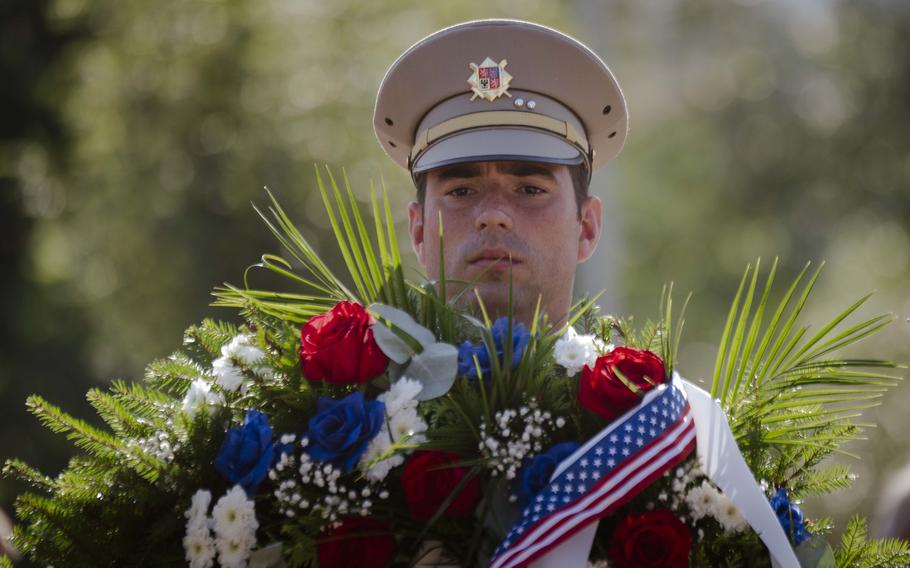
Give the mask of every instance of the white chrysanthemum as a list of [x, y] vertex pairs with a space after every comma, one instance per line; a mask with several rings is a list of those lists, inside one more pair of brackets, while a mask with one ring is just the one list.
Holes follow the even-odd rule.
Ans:
[[593, 335], [579, 335], [573, 327], [568, 327], [563, 335], [556, 343], [554, 347], [554, 356], [556, 363], [564, 367], [568, 376], [573, 376], [580, 371], [586, 365], [593, 366], [599, 354], [607, 350], [607, 346]]
[[215, 377], [216, 383], [226, 390], [231, 391], [235, 391], [243, 385], [245, 378], [241, 369], [235, 365], [230, 358], [223, 356], [213, 361], [213, 374]]
[[384, 480], [390, 471], [404, 462], [404, 456], [397, 453], [387, 458], [377, 462], [374, 461], [388, 451], [392, 445], [391, 435], [387, 426], [384, 425], [378, 434], [369, 443], [360, 460], [360, 469], [364, 471], [364, 475], [370, 482], [378, 482]]
[[190, 521], [202, 519], [204, 520], [207, 516], [212, 497], [211, 492], [207, 490], [200, 489], [193, 495], [189, 509], [185, 513], [185, 517]]
[[384, 480], [390, 471], [404, 463], [404, 457], [400, 454], [394, 454], [394, 455], [375, 464], [365, 473], [365, 477], [370, 481], [377, 482]]
[[191, 568], [210, 568], [213, 566], [215, 554], [215, 546], [214, 541], [211, 537], [207, 528], [204, 532], [197, 530], [191, 531], [184, 537], [183, 542], [185, 553], [185, 558]]
[[406, 442], [410, 444], [419, 444], [425, 442], [426, 438], [422, 435], [427, 429], [427, 424], [419, 415], [416, 408], [409, 406], [401, 409], [389, 418], [389, 427], [392, 437], [395, 442]]
[[381, 429], [372, 439], [368, 444], [360, 459], [360, 463], [364, 465], [368, 464], [380, 456], [391, 448], [391, 435], [385, 422]]
[[241, 485], [235, 485], [231, 490], [219, 499], [212, 512], [212, 516], [214, 520], [214, 529], [219, 540], [245, 534], [254, 534], [259, 525], [255, 515], [254, 501], [248, 499]]
[[183, 401], [182, 408], [192, 418], [200, 408], [206, 408], [211, 412], [215, 407], [224, 403], [223, 396], [219, 393], [212, 391], [210, 383], [201, 379], [197, 379], [191, 385]]
[[711, 514], [717, 519], [724, 529], [727, 534], [742, 532], [749, 526], [740, 511], [729, 497], [719, 493], [712, 509]]
[[712, 486], [707, 481], [703, 481], [701, 485], [693, 488], [688, 492], [685, 498], [690, 510], [692, 518], [696, 520], [700, 519], [707, 515], [713, 515], [714, 508], [721, 494]]
[[246, 568], [248, 559], [252, 548], [255, 544], [255, 539], [245, 535], [235, 535], [227, 538], [219, 537], [216, 543], [219, 564], [223, 568]]
[[416, 397], [422, 389], [422, 385], [417, 381], [406, 378], [402, 378], [390, 386], [390, 390], [378, 396], [377, 399], [384, 403], [387, 415], [392, 417], [399, 412], [402, 408], [416, 406], [417, 402]]
[[244, 334], [239, 334], [232, 339], [230, 343], [222, 347], [221, 352], [224, 357], [231, 358], [238, 360], [249, 367], [256, 367], [265, 356], [265, 352], [253, 345], [254, 337]]

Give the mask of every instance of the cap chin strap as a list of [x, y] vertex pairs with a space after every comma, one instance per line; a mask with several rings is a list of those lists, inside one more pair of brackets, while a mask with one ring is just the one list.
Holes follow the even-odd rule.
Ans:
[[452, 118], [418, 133], [414, 146], [409, 157], [409, 170], [416, 162], [418, 157], [434, 142], [451, 134], [467, 130], [481, 128], [507, 126], [515, 126], [539, 129], [562, 136], [570, 143], [579, 149], [588, 164], [592, 162], [592, 156], [587, 139], [577, 129], [567, 122], [544, 115], [531, 113], [524, 111], [482, 111]]

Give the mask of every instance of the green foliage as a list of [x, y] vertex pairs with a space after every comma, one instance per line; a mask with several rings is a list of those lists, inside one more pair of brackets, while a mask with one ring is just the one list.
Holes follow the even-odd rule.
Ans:
[[384, 217], [380, 215], [379, 202], [374, 190], [372, 194], [374, 229], [378, 250], [372, 244], [358, 204], [346, 176], [344, 180], [347, 200], [343, 198], [334, 176], [326, 169], [331, 185], [331, 196], [317, 168], [317, 182], [338, 247], [357, 290], [356, 296], [332, 272], [321, 258], [315, 248], [305, 239], [272, 195], [268, 215], [256, 209], [272, 233], [289, 253], [306, 270], [307, 276], [301, 276], [294, 272], [290, 263], [277, 255], [263, 255], [262, 262], [257, 266], [289, 279], [314, 293], [310, 294], [278, 293], [226, 285], [216, 291], [216, 306], [239, 308], [247, 316], [258, 314], [276, 317], [292, 322], [304, 323], [310, 316], [324, 312], [337, 302], [343, 300], [359, 301], [365, 305], [378, 302], [413, 311], [403, 275], [388, 196], [383, 188]]
[[[199, 481], [196, 461], [182, 468], [180, 459], [170, 464], [149, 452], [143, 445], [157, 432], [165, 432], [177, 446], [184, 445], [203, 457], [213, 452], [211, 429], [196, 429], [196, 439], [180, 439], [173, 418], [175, 407], [173, 398], [151, 386], [116, 382], [108, 393], [94, 388], [87, 396], [111, 431], [102, 430], [70, 415], [36, 396], [29, 398], [29, 408], [49, 429], [67, 436], [82, 451], [58, 477], [50, 478], [19, 461], [9, 460], [4, 467], [4, 475], [27, 482], [37, 493], [24, 493], [17, 501], [17, 510], [23, 525], [18, 527], [12, 542], [27, 555], [57, 565], [103, 566], [136, 565], [171, 565], [182, 561], [184, 551], [172, 536], [182, 528], [182, 513], [191, 487]], [[200, 377], [203, 371], [197, 366], [177, 365], [187, 380]], [[155, 370], [150, 368], [150, 380], [162, 377], [160, 361]], [[195, 372], [195, 377], [186, 375], [187, 371]], [[206, 439], [200, 444], [199, 433]], [[177, 481], [191, 481], [188, 486]]]
[[[369, 125], [376, 85], [395, 56], [427, 32], [478, 14], [515, 17], [513, 2], [343, 2], [329, 8], [294, 3], [68, 2], [12, 1], [17, 17], [7, 17], [3, 66], [7, 78], [0, 160], [6, 346], [2, 356], [3, 448], [55, 472], [67, 456], [24, 412], [25, 394], [35, 391], [77, 413], [85, 390], [112, 376], [138, 376], [146, 362], [171, 350], [173, 339], [189, 323], [215, 313], [198, 300], [216, 283], [248, 263], [266, 244], [247, 212], [263, 184], [282, 189], [288, 210], [299, 212], [316, 247], [327, 241], [319, 217], [318, 196], [305, 185], [313, 162], [348, 163], [353, 178], [386, 175], [400, 229], [402, 203], [411, 196], [408, 180], [379, 152]], [[633, 314], [653, 309], [654, 283], [671, 279], [696, 293], [699, 319], [691, 319], [688, 338], [703, 343], [712, 338], [727, 300], [727, 283], [749, 257], [784, 255], [781, 273], [798, 273], [797, 258], [828, 258], [835, 273], [817, 299], [836, 298], [873, 285], [882, 305], [899, 305], [907, 294], [906, 229], [910, 224], [905, 185], [907, 70], [899, 55], [906, 52], [909, 19], [900, 1], [830, 3], [806, 10], [801, 3], [736, 3], [699, 0], [669, 6], [660, 42], [653, 41], [654, 17], [633, 0], [586, 4], [582, 11], [561, 1], [523, 4], [521, 16], [569, 31], [607, 56], [627, 91], [633, 115], [632, 134], [612, 173], [594, 175], [594, 192], [613, 200], [605, 225], [622, 226], [621, 233], [601, 244], [616, 251], [622, 242], [634, 244], [610, 286], [608, 305]], [[880, 480], [908, 452], [901, 428], [881, 431], [863, 450], [871, 474]], [[580, 286], [599, 290], [606, 267], [590, 263], [592, 278]], [[648, 92], [664, 95], [640, 97], [642, 76], [648, 76]], [[332, 75], [322, 88], [306, 78]], [[893, 328], [890, 345], [907, 345]], [[615, 24], [625, 33], [599, 33]], [[376, 33], [377, 21], [395, 33]], [[678, 57], [667, 63], [668, 46]]]
[[866, 522], [861, 516], [854, 516], [850, 521], [843, 534], [840, 546], [834, 554], [838, 568], [895, 568], [904, 567], [910, 564], [910, 543], [904, 540], [892, 538], [869, 540]]
[[[775, 261], [759, 295], [758, 280], [759, 266], [747, 268], [731, 306], [717, 356], [711, 393], [719, 398], [728, 415], [731, 427], [753, 472], [776, 486], [787, 486], [792, 477], [813, 467], [862, 431], [863, 424], [855, 422], [861, 411], [876, 405], [883, 392], [897, 384], [900, 378], [874, 370], [897, 368], [896, 364], [878, 359], [842, 359], [831, 357], [834, 351], [845, 348], [880, 330], [893, 320], [892, 316], [876, 316], [842, 330], [837, 327], [869, 298], [864, 297], [840, 313], [813, 335], [805, 339], [809, 327], [796, 324], [822, 268], [817, 269], [800, 289], [808, 269], [808, 264], [790, 285], [766, 325], [764, 319], [777, 267]], [[850, 480], [837, 469], [807, 481], [808, 492], [842, 487]]]
[[[346, 178], [344, 195], [329, 172], [331, 192], [319, 177], [320, 191], [356, 293], [352, 293], [299, 232], [274, 197], [264, 222], [305, 273], [294, 272], [291, 263], [275, 255], [264, 255], [261, 266], [307, 289], [308, 294], [284, 294], [227, 286], [216, 291], [217, 304], [241, 310], [247, 321], [241, 327], [208, 319], [185, 331], [182, 351], [148, 365], [144, 384], [115, 383], [109, 391], [94, 388], [87, 397], [108, 428], [102, 429], [70, 415], [36, 395], [29, 399], [29, 408], [51, 431], [64, 434], [82, 451], [62, 474], [52, 479], [18, 461], [8, 461], [4, 472], [30, 484], [36, 492], [24, 494], [16, 503], [23, 524], [14, 540], [27, 555], [51, 563], [99, 566], [173, 564], [182, 558], [180, 539], [184, 511], [197, 488], [225, 489], [227, 484], [211, 467], [226, 428], [238, 423], [248, 407], [266, 413], [275, 432], [298, 432], [313, 414], [318, 396], [343, 396], [357, 389], [372, 398], [397, 379], [394, 368], [370, 383], [355, 386], [307, 382], [298, 365], [299, 324], [338, 301], [380, 302], [409, 311], [439, 338], [455, 343], [465, 339], [484, 346], [491, 355], [487, 371], [474, 356], [479, 378], [456, 377], [450, 392], [422, 404], [419, 409], [433, 429], [427, 447], [458, 452], [468, 470], [426, 524], [396, 518], [395, 531], [410, 558], [425, 540], [442, 539], [461, 564], [471, 565], [488, 552], [491, 527], [481, 521], [499, 507], [491, 496], [503, 490], [490, 467], [491, 453], [477, 451], [502, 411], [541, 407], [552, 415], [566, 418], [566, 429], [536, 433], [537, 451], [561, 439], [586, 440], [604, 427], [603, 421], [576, 404], [578, 378], [569, 378], [555, 365], [553, 351], [560, 334], [538, 310], [530, 322], [530, 337], [517, 367], [511, 364], [515, 321], [507, 320], [501, 359], [483, 301], [476, 301], [482, 321], [456, 307], [457, 298], [448, 298], [444, 272], [435, 284], [412, 286], [404, 280], [387, 197], [383, 201], [385, 219], [376, 223], [371, 237]], [[841, 330], [839, 326], [866, 301], [856, 302], [806, 340], [808, 327], [794, 327], [819, 275], [817, 270], [800, 290], [805, 270], [793, 281], [767, 325], [763, 325], [776, 269], [775, 264], [759, 293], [757, 269], [747, 268], [723, 330], [712, 390], [726, 410], [733, 431], [756, 476], [797, 495], [823, 494], [848, 486], [851, 479], [846, 467], [818, 468], [822, 460], [860, 432], [863, 425], [852, 421], [898, 379], [873, 370], [897, 366], [874, 359], [837, 359], [833, 353], [878, 331], [891, 320], [882, 315]], [[674, 370], [688, 299], [677, 314], [669, 286], [662, 296], [659, 321], [634, 329], [630, 319], [596, 317], [593, 298], [573, 305], [567, 322], [597, 332], [603, 341], [618, 337], [624, 344], [660, 352], [669, 372]], [[292, 536], [287, 554], [292, 565], [313, 565], [312, 543], [325, 527], [317, 513], [297, 519], [269, 505], [257, 509], [263, 541]], [[754, 534], [729, 535], [712, 519], [708, 536], [696, 547], [693, 561], [731, 566], [764, 565], [763, 546]], [[889, 566], [909, 554], [904, 542], [867, 540], [864, 524], [850, 525], [838, 557], [846, 567], [859, 557], [882, 559], [878, 565]], [[212, 360], [231, 356], [225, 346], [241, 334], [264, 354], [261, 362], [232, 361], [244, 375], [244, 387], [232, 392], [212, 383]], [[474, 477], [487, 489], [478, 518], [462, 523], [441, 514]], [[226, 402], [193, 417], [181, 411], [181, 399], [197, 380], [206, 381]], [[304, 498], [318, 500], [325, 491], [308, 488]], [[372, 201], [374, 217], [381, 213], [375, 193]], [[409, 448], [407, 441], [394, 444], [394, 451]], [[637, 497], [638, 508], [654, 495]], [[88, 542], [80, 535], [101, 535]], [[384, 512], [394, 518], [395, 506]]]

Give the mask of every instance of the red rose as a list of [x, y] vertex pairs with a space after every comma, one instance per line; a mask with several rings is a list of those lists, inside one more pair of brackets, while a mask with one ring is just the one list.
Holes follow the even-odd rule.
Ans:
[[320, 568], [346, 568], [355, 566], [366, 568], [382, 568], [388, 564], [394, 554], [396, 542], [387, 525], [374, 519], [363, 517], [349, 517], [344, 519], [339, 527], [329, 530], [320, 535], [317, 547], [317, 552]]
[[631, 514], [618, 524], [612, 535], [609, 549], [610, 559], [621, 568], [685, 568], [688, 564], [691, 542], [691, 535], [688, 527], [668, 510], [658, 510], [639, 515]]
[[[613, 420], [638, 404], [642, 393], [649, 391], [657, 385], [666, 382], [665, 368], [661, 359], [652, 352], [625, 347], [617, 347], [609, 353], [598, 358], [593, 369], [587, 366], [583, 367], [578, 396], [578, 400], [581, 405], [609, 421]], [[619, 371], [628, 381], [636, 386], [642, 392], [636, 393], [615, 374], [614, 369]]]
[[301, 343], [299, 354], [304, 375], [311, 381], [324, 381], [335, 384], [364, 383], [384, 372], [389, 360], [375, 342], [372, 329], [373, 319], [361, 305], [352, 302], [342, 301], [335, 305], [329, 312], [312, 317], [301, 329]]
[[[412, 518], [422, 521], [429, 521], [459, 484], [469, 471], [469, 467], [451, 465], [462, 462], [462, 458], [454, 453], [427, 450], [415, 452], [404, 466], [401, 477], [405, 495]], [[476, 506], [480, 492], [479, 480], [475, 476], [464, 485], [442, 515], [446, 517], [461, 518], [471, 516]]]

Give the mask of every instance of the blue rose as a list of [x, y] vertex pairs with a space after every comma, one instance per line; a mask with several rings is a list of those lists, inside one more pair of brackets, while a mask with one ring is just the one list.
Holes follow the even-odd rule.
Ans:
[[788, 537], [795, 546], [808, 539], [811, 535], [805, 527], [803, 514], [798, 507], [798, 506], [790, 502], [785, 488], [779, 488], [774, 496], [770, 499], [770, 503], [781, 525]]
[[519, 473], [517, 493], [522, 507], [528, 505], [533, 499], [538, 494], [549, 484], [550, 478], [558, 465], [580, 447], [579, 443], [571, 442], [564, 442], [554, 445], [542, 454], [537, 455], [529, 462], [524, 465]]
[[[485, 342], [475, 346], [471, 341], [466, 341], [458, 347], [458, 373], [472, 379], [478, 378], [478, 371], [474, 361], [475, 354], [483, 376], [488, 377], [490, 372], [491, 364], [491, 356]], [[530, 333], [523, 324], [519, 323], [512, 328], [512, 356], [511, 365], [513, 369], [518, 366], [524, 351], [530, 341]], [[491, 330], [499, 362], [503, 362], [504, 351], [503, 346], [508, 331], [509, 319], [503, 316], [494, 321]]]
[[265, 478], [273, 460], [274, 451], [271, 428], [266, 417], [263, 413], [250, 409], [242, 426], [229, 429], [214, 461], [215, 468], [224, 478], [234, 484], [240, 484], [249, 496], [254, 495], [260, 484]]
[[381, 430], [385, 417], [385, 405], [380, 401], [367, 401], [360, 392], [355, 392], [340, 400], [321, 397], [318, 401], [318, 413], [309, 420], [308, 444], [306, 451], [316, 460], [333, 464], [345, 472], [350, 471], [363, 453], [371, 439]]

